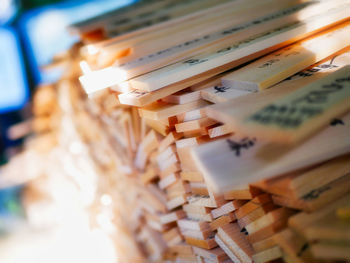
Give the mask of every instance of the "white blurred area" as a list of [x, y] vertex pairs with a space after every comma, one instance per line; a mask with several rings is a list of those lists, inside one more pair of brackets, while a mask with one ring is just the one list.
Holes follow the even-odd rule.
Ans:
[[101, 230], [97, 229], [88, 231], [82, 224], [62, 227], [49, 231], [36, 231], [26, 227], [22, 227], [8, 237], [0, 240], [0, 255], [1, 263], [77, 263], [77, 262], [92, 263], [100, 262], [107, 263], [113, 263], [118, 262], [113, 243], [111, 239]]
[[[25, 198], [26, 222], [18, 222], [14, 228], [14, 232], [0, 239], [0, 263], [7, 263], [75, 263], [79, 262], [90, 263], [102, 262], [107, 263], [118, 263], [115, 246], [109, 234], [115, 234], [116, 229], [112, 223], [113, 217], [112, 198], [105, 193], [96, 204], [95, 176], [87, 171], [77, 169], [81, 160], [75, 159], [69, 159], [73, 155], [82, 157], [84, 154], [76, 142], [73, 146], [69, 155], [61, 149], [56, 149], [47, 156], [46, 165], [52, 169], [50, 174], [35, 178], [29, 184]], [[55, 169], [50, 161], [58, 158], [60, 154], [65, 154], [67, 158], [62, 158]], [[75, 160], [75, 166], [72, 165]]]
[[39, 136], [28, 141], [26, 146], [27, 150], [13, 158], [9, 164], [3, 167], [0, 183], [0, 188], [27, 182], [23, 195], [23, 203], [26, 216], [26, 221], [9, 222], [13, 231], [0, 238], [0, 263], [99, 263], [118, 263], [118, 258], [114, 238], [118, 233], [113, 221], [115, 217], [112, 198], [109, 194], [100, 192], [98, 188], [99, 182], [99, 173], [93, 162], [86, 146], [79, 136], [72, 119], [73, 114], [69, 98], [68, 86], [62, 85], [59, 95], [59, 102], [61, 110], [58, 126], [60, 133]]
[[9, 22], [9, 20], [13, 17], [17, 10], [16, 1], [12, 0], [0, 0], [0, 24], [3, 24]]

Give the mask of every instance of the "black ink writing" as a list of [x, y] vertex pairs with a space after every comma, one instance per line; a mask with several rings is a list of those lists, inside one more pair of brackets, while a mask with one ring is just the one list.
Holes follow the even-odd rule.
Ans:
[[307, 243], [305, 243], [300, 249], [297, 254], [298, 257], [301, 257], [304, 252], [309, 248], [309, 244]]
[[266, 62], [257, 68], [264, 68], [270, 66], [275, 63], [281, 60], [278, 59], [272, 59]]
[[255, 122], [261, 123], [265, 125], [276, 125], [282, 128], [292, 129], [301, 126], [305, 120], [312, 118], [323, 113], [327, 104], [331, 102], [332, 94], [339, 93], [345, 88], [344, 83], [346, 82], [350, 82], [350, 77], [339, 77], [332, 81], [321, 85], [312, 87], [301, 95], [290, 101], [283, 101], [271, 104], [265, 107], [261, 110], [252, 115], [249, 119]]
[[222, 93], [226, 92], [227, 89], [228, 91], [229, 87], [217, 86], [215, 86], [214, 89], [215, 89], [215, 93]]
[[246, 138], [243, 139], [237, 142], [229, 139], [227, 141], [230, 148], [235, 154], [236, 156], [240, 156], [241, 154], [242, 149], [247, 149], [254, 146], [256, 141], [256, 139], [254, 138], [252, 139]]
[[326, 185], [317, 189], [315, 189], [310, 192], [302, 197], [303, 200], [308, 201], [314, 200], [318, 198], [319, 198], [320, 195], [325, 192], [331, 189], [332, 188], [328, 185]]
[[322, 113], [322, 109], [313, 107], [308, 107], [306, 106], [297, 108], [293, 106], [287, 105], [279, 105], [271, 104], [252, 116], [250, 119], [260, 123], [267, 124], [276, 124], [282, 127], [287, 128], [294, 128], [299, 126], [302, 122], [304, 117], [311, 117], [316, 115]]
[[135, 90], [131, 92], [137, 96], [135, 97], [140, 97], [148, 93], [144, 91], [139, 91]]
[[183, 62], [183, 63], [187, 64], [191, 66], [195, 65], [208, 61], [208, 59], [190, 59]]
[[341, 125], [345, 125], [343, 121], [340, 119], [334, 118], [336, 119], [333, 119], [330, 123], [331, 126], [337, 126], [338, 124]]

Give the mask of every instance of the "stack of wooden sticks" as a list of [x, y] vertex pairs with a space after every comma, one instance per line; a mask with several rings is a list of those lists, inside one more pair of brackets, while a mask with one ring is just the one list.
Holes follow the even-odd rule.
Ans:
[[[350, 261], [350, 114], [350, 0], [234, 0], [148, 1], [144, 0], [133, 6], [114, 11], [71, 26], [71, 30], [79, 34], [82, 41], [64, 56], [57, 57], [56, 62], [63, 62], [67, 69], [65, 77], [54, 85], [54, 90], [70, 89], [65, 98], [72, 106], [71, 117], [103, 179], [99, 189], [112, 195], [118, 214], [138, 245], [140, 254], [149, 262], [313, 262]], [[43, 134], [51, 129], [36, 129]], [[78, 78], [88, 97], [80, 88]], [[45, 92], [45, 88], [40, 88], [37, 93]], [[38, 99], [35, 104], [40, 108], [41, 103]]]

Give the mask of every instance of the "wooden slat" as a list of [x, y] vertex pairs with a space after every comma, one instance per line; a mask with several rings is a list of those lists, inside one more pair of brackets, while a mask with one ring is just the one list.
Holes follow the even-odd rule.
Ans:
[[345, 48], [349, 45], [346, 40], [349, 30], [350, 30], [349, 23], [345, 23], [338, 26], [320, 33], [316, 35], [277, 51], [254, 62], [223, 77], [222, 82], [223, 86], [228, 87], [252, 91], [257, 91], [268, 88], [304, 69], [332, 55]]
[[[348, 141], [350, 122], [350, 114], [342, 118], [344, 125], [330, 126], [317, 134], [312, 138], [300, 144], [287, 147], [263, 143], [255, 140], [246, 138], [242, 139], [224, 139], [205, 144], [192, 149], [192, 155], [198, 168], [202, 173], [208, 185], [218, 192], [225, 192], [234, 186], [261, 180], [302, 168], [313, 165], [346, 153], [350, 151], [350, 145], [345, 145]], [[317, 152], [312, 151], [317, 145]], [[304, 156], [310, 156], [306, 160]]]
[[140, 116], [142, 117], [151, 119], [156, 120], [167, 118], [173, 116], [192, 110], [204, 107], [208, 105], [210, 105], [206, 102], [201, 100], [197, 101], [196, 101], [185, 104], [179, 105], [170, 104], [166, 103], [156, 103], [139, 109]]
[[350, 197], [349, 193], [341, 198], [317, 211], [316, 211], [312, 213], [305, 213], [305, 212], [297, 214], [290, 218], [288, 222], [289, 226], [290, 226], [295, 230], [302, 235], [303, 235], [306, 228], [319, 220], [324, 217], [332, 213], [335, 213], [336, 209], [345, 205], [349, 203]]
[[213, 231], [218, 229], [218, 228], [230, 223], [236, 220], [234, 213], [229, 213], [227, 214], [222, 216], [218, 218], [217, 218], [211, 222], [210, 223], [210, 229], [214, 230]]
[[272, 197], [274, 202], [279, 205], [311, 212], [319, 209], [323, 207], [336, 200], [344, 195], [349, 192], [350, 178], [350, 174], [348, 174], [330, 183], [320, 187], [312, 190], [299, 199], [288, 198], [277, 196]]
[[201, 98], [212, 103], [220, 103], [229, 101], [231, 99], [237, 98], [247, 94], [251, 93], [251, 91], [245, 90], [235, 89], [231, 87], [222, 85], [215, 85], [217, 86], [210, 87], [205, 89], [200, 92]]
[[[307, 36], [311, 33], [329, 25], [340, 21], [347, 18], [347, 7], [345, 6], [340, 9], [317, 15], [306, 20], [292, 25], [288, 24], [274, 32], [268, 31], [258, 35], [230, 45], [225, 48], [219, 49], [212, 53], [193, 57], [189, 60], [182, 61], [136, 78], [132, 79], [131, 86], [138, 90], [149, 91], [156, 90], [210, 70], [214, 70], [218, 74], [237, 65], [237, 61], [248, 56], [253, 60], [255, 54], [263, 55], [262, 54], [277, 48], [281, 45], [286, 45], [292, 39], [297, 40]], [[276, 30], [276, 26], [273, 28]]]
[[273, 238], [283, 251], [283, 253], [287, 254], [289, 258], [295, 262], [299, 263], [306, 262], [317, 262], [317, 260], [312, 257], [310, 250], [310, 245], [303, 236], [300, 235], [296, 233], [292, 230], [290, 229], [286, 229], [274, 235]]
[[221, 240], [225, 242], [230, 250], [238, 257], [240, 261], [245, 262], [252, 262], [253, 249], [245, 237], [243, 233], [241, 233], [239, 228], [237, 224], [231, 223], [219, 228], [218, 230], [218, 234], [217, 234], [220, 238]]
[[[346, 66], [327, 76], [281, 98], [270, 104], [268, 104], [252, 114], [247, 116], [241, 129], [236, 126], [237, 130], [243, 133], [261, 138], [265, 140], [286, 143], [295, 143], [308, 137], [320, 129], [329, 124], [330, 119], [340, 116], [349, 111], [350, 99], [350, 80], [348, 80], [350, 73], [350, 66]], [[283, 111], [279, 110], [283, 107]]]
[[264, 251], [254, 254], [252, 257], [255, 263], [262, 263], [272, 261], [278, 259], [282, 257], [282, 253], [279, 247], [278, 246], [274, 246], [274, 247], [268, 249]]
[[176, 132], [180, 133], [181, 132], [185, 132], [195, 130], [213, 125], [217, 123], [215, 120], [208, 118], [201, 118], [201, 119], [179, 123], [175, 125]]
[[185, 240], [188, 244], [199, 247], [205, 249], [211, 249], [217, 247], [217, 244], [214, 238], [210, 238], [203, 240], [185, 236]]
[[220, 248], [210, 249], [212, 250], [207, 250], [200, 248], [194, 247], [193, 249], [195, 254], [208, 259], [215, 262], [224, 262], [228, 257], [224, 251]]
[[245, 226], [245, 228], [249, 234], [253, 233], [270, 224], [274, 222], [283, 218], [288, 218], [296, 212], [292, 210], [287, 208], [281, 207], [283, 208], [276, 209], [270, 212], [251, 223]]
[[230, 258], [233, 262], [241, 262], [239, 258], [237, 257], [235, 253], [232, 252], [227, 244], [222, 240], [218, 234], [215, 235], [215, 240], [220, 247], [221, 248], [225, 251], [225, 252]]
[[243, 228], [247, 225], [253, 222], [261, 217], [265, 215], [269, 212], [274, 210], [278, 207], [273, 203], [271, 202], [263, 205], [262, 206], [255, 209], [251, 212], [243, 217], [237, 220], [238, 225], [242, 228]]
[[[233, 99], [219, 105], [215, 105], [207, 108], [206, 112], [208, 116], [216, 119], [230, 126], [234, 131], [235, 127], [235, 123], [238, 123], [245, 118], [261, 108], [265, 105], [274, 101], [295, 91], [304, 86], [308, 85], [325, 77], [326, 77], [340, 68], [347, 65], [350, 60], [350, 52], [343, 52], [330, 57], [332, 58], [318, 65], [315, 65], [304, 71], [300, 72], [270, 89], [264, 90], [261, 92], [242, 96], [237, 99]], [[224, 96], [228, 96], [232, 89], [227, 89]]]
[[[112, 67], [105, 69], [103, 74], [112, 74], [118, 77], [112, 80], [109, 76], [110, 82], [106, 83], [99, 82], [99, 89], [114, 85], [134, 77], [165, 66], [169, 64], [188, 57], [205, 52], [215, 51], [225, 47], [233, 41], [243, 41], [244, 37], [239, 37], [240, 31], [252, 27], [257, 27], [256, 32], [261, 32], [273, 29], [274, 25], [269, 25], [268, 19], [263, 16], [255, 19], [260, 21], [260, 23], [247, 22], [229, 27], [210, 34], [206, 34], [193, 40], [187, 42], [163, 49], [161, 53], [157, 48], [154, 53], [136, 60], [125, 63], [118, 67]], [[306, 4], [302, 3], [299, 7], [289, 7], [282, 13], [270, 15], [271, 19], [277, 19], [277, 24], [281, 24], [288, 22], [293, 19], [298, 21], [314, 15], [319, 8], [316, 8], [317, 4], [311, 2]], [[95, 71], [81, 78], [81, 80], [85, 88], [89, 93], [96, 89], [96, 83], [92, 81], [96, 75], [101, 75], [103, 71], [99, 72]], [[288, 3], [277, 1], [269, 7], [265, 7], [260, 8], [260, 12], [265, 11], [265, 15], [270, 12], [276, 9], [279, 5], [288, 7]], [[131, 86], [137, 89], [140, 89], [135, 79], [130, 79]], [[297, 18], [291, 14], [298, 12]], [[289, 20], [283, 16], [289, 15]], [[284, 19], [285, 22], [279, 21], [278, 19]], [[168, 43], [169, 41], [164, 40], [163, 43]], [[246, 37], [252, 34], [245, 34]], [[155, 89], [148, 89], [149, 92]], [[153, 48], [155, 45], [150, 44]], [[175, 37], [169, 39], [177, 39]], [[92, 83], [95, 87], [91, 87]], [[143, 47], [146, 45], [140, 45]]]
[[229, 202], [221, 206], [220, 207], [213, 210], [211, 212], [214, 218], [217, 218], [224, 215], [234, 211], [241, 207], [241, 206], [245, 204], [245, 201], [239, 200], [235, 200], [230, 202]]
[[350, 255], [348, 247], [348, 245], [339, 245], [325, 244], [319, 243], [311, 246], [311, 250], [315, 258], [319, 259], [320, 260], [338, 260], [349, 261], [350, 259]]

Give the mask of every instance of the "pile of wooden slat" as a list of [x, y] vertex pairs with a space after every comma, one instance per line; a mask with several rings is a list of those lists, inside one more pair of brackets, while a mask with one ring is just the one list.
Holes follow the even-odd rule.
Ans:
[[[68, 86], [70, 95], [65, 98], [72, 105], [71, 118], [101, 174], [100, 191], [112, 195], [118, 216], [124, 223], [119, 225], [131, 232], [139, 247], [139, 251], [149, 262], [313, 262], [350, 261], [350, 65], [350, 0], [223, 0], [219, 1], [201, 0], [181, 1], [163, 0], [159, 1], [145, 1], [71, 26], [71, 30], [80, 34], [82, 43], [72, 49], [71, 56], [66, 56], [67, 76], [56, 84], [58, 90]], [[114, 241], [127, 249], [122, 236]], [[78, 77], [84, 90], [90, 96], [85, 96], [79, 86]], [[133, 248], [124, 255], [137, 255]]]

